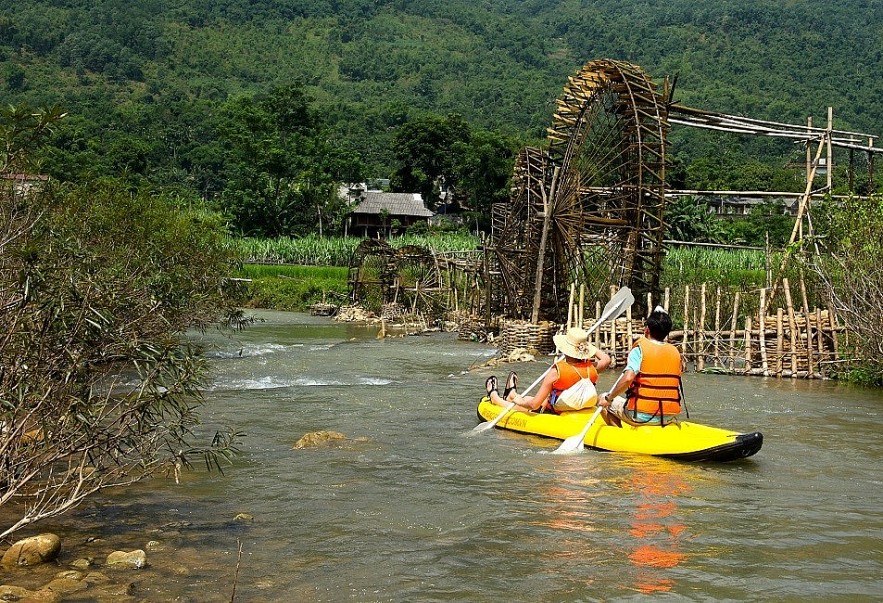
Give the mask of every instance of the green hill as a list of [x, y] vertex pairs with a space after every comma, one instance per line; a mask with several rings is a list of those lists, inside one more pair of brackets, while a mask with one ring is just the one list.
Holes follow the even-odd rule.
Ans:
[[[418, 0], [19, 0], [0, 9], [0, 99], [4, 104], [63, 105], [71, 114], [59, 144], [65, 159], [47, 157], [47, 169], [72, 177], [88, 169], [104, 174], [140, 172], [156, 183], [195, 187], [206, 195], [222, 187], [224, 176], [212, 172], [215, 159], [206, 144], [224, 101], [300, 81], [336, 140], [364, 161], [371, 175], [385, 176], [395, 168], [394, 137], [398, 127], [421, 113], [460, 114], [471, 126], [528, 141], [542, 140], [564, 80], [589, 59], [608, 57], [637, 63], [656, 79], [679, 73], [676, 100], [699, 108], [802, 124], [810, 114], [822, 124], [827, 106], [834, 107], [837, 128], [883, 134], [879, 99], [883, 97], [883, 13], [875, 0], [836, 0], [822, 4], [805, 0], [670, 0], [664, 3], [641, 0]], [[802, 157], [791, 142], [726, 140], [727, 152], [759, 156], [778, 163]], [[685, 163], [721, 150], [720, 137], [673, 132], [676, 157]]]

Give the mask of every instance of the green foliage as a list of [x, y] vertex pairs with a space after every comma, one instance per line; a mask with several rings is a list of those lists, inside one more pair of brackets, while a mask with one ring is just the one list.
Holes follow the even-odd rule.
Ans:
[[220, 197], [220, 204], [232, 215], [234, 229], [243, 234], [272, 236], [309, 234], [314, 231], [318, 222], [320, 234], [323, 217], [330, 230], [340, 227], [346, 206], [336, 193], [339, 181], [355, 182], [361, 178], [361, 166], [327, 141], [321, 120], [311, 107], [301, 85], [274, 88], [267, 96], [238, 98], [225, 106], [220, 128], [222, 142], [228, 150], [226, 164], [228, 177], [227, 184]]
[[194, 446], [192, 432], [198, 423], [199, 387], [205, 375], [202, 360], [183, 338], [185, 329], [206, 326], [224, 315], [235, 316], [235, 299], [226, 293], [233, 259], [227, 250], [225, 225], [217, 214], [198, 209], [186, 211], [148, 193], [133, 193], [119, 182], [50, 188], [24, 198], [7, 188], [0, 191], [0, 329], [5, 334], [0, 343], [0, 423], [0, 447], [5, 461], [0, 468], [0, 506], [15, 497], [29, 501], [19, 519], [0, 529], [2, 537], [32, 522], [63, 513], [99, 489], [142, 479], [163, 465], [175, 473], [197, 456], [215, 468], [234, 449], [235, 433], [219, 434], [213, 445]]
[[724, 241], [724, 226], [711, 211], [707, 204], [692, 196], [681, 196], [666, 204], [664, 221], [668, 229], [667, 237], [674, 240], [692, 242], [713, 242], [718, 243]]
[[305, 311], [314, 303], [329, 301], [338, 302], [346, 298], [348, 291], [348, 269], [344, 267], [312, 266], [278, 266], [246, 264], [237, 272], [239, 277], [252, 279], [247, 287], [248, 307], [271, 308], [281, 310]]
[[883, 305], [883, 270], [880, 260], [883, 255], [883, 195], [876, 195], [866, 199], [851, 198], [841, 201], [830, 200], [819, 208], [816, 224], [822, 245], [826, 252], [812, 257], [816, 272], [830, 296], [830, 302], [849, 331], [858, 336], [849, 338], [856, 360], [844, 372], [852, 378], [865, 383], [883, 384], [883, 319], [880, 310]]

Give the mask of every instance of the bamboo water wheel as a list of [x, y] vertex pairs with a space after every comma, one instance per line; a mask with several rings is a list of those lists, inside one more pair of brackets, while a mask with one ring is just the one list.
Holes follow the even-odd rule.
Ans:
[[657, 292], [663, 251], [667, 118], [665, 96], [637, 65], [604, 59], [588, 62], [565, 86], [548, 133], [548, 150], [525, 148], [516, 160], [510, 203], [494, 208], [494, 233], [488, 247], [488, 270], [495, 295], [490, 302], [495, 311], [514, 318], [559, 321], [566, 316], [570, 285], [574, 280], [585, 284], [590, 297], [603, 298], [609, 285], [630, 286], [638, 301], [646, 298], [645, 292]]
[[436, 318], [444, 314], [449, 293], [436, 257], [430, 249], [414, 245], [408, 245], [395, 249], [383, 240], [365, 239], [356, 248], [350, 263], [349, 284], [353, 301], [372, 311], [383, 314], [387, 318], [396, 319], [407, 313], [412, 314], [420, 313], [426, 317]]

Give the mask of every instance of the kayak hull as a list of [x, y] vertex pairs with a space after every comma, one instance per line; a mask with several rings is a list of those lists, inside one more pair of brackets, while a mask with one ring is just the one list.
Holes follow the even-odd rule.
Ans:
[[[762, 446], [764, 436], [759, 432], [742, 433], [684, 421], [662, 427], [649, 425], [636, 427], [625, 424], [621, 427], [608, 426], [600, 417], [589, 430], [584, 439], [585, 446], [600, 451], [638, 453], [686, 461], [702, 461], [725, 462], [749, 457], [757, 453]], [[592, 407], [579, 411], [560, 414], [513, 411], [496, 423], [497, 428], [562, 440], [577, 434], [583, 429], [596, 409]], [[478, 416], [483, 421], [493, 420], [504, 408], [493, 404], [485, 396], [478, 404]]]

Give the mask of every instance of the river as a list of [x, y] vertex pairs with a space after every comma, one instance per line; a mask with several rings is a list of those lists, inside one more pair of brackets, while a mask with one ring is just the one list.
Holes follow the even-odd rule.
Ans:
[[[236, 334], [204, 336], [214, 373], [203, 414], [205, 434], [227, 423], [244, 432], [241, 455], [221, 475], [200, 470], [185, 474], [180, 484], [162, 477], [91, 501], [60, 521], [65, 544], [62, 566], [91, 546], [97, 556], [115, 548], [138, 549], [152, 541], [148, 568], [129, 574], [133, 601], [230, 601], [235, 587], [235, 601], [626, 601], [654, 595], [697, 600], [878, 600], [883, 594], [883, 391], [829, 382], [687, 374], [685, 384], [692, 421], [764, 434], [764, 448], [753, 458], [726, 464], [694, 464], [647, 457], [586, 451], [572, 456], [549, 456], [559, 442], [496, 430], [471, 436], [488, 368], [467, 371], [493, 357], [494, 349], [444, 334], [376, 339], [376, 328], [342, 324], [297, 313], [260, 312], [263, 321]], [[332, 429], [349, 439], [316, 448], [292, 449], [303, 433]], [[546, 361], [516, 365], [525, 385], [546, 368]], [[610, 385], [617, 373], [601, 375], [600, 387]], [[251, 514], [253, 521], [234, 520], [239, 513]], [[509, 367], [495, 369], [502, 381]], [[85, 592], [69, 600], [89, 600]]]

